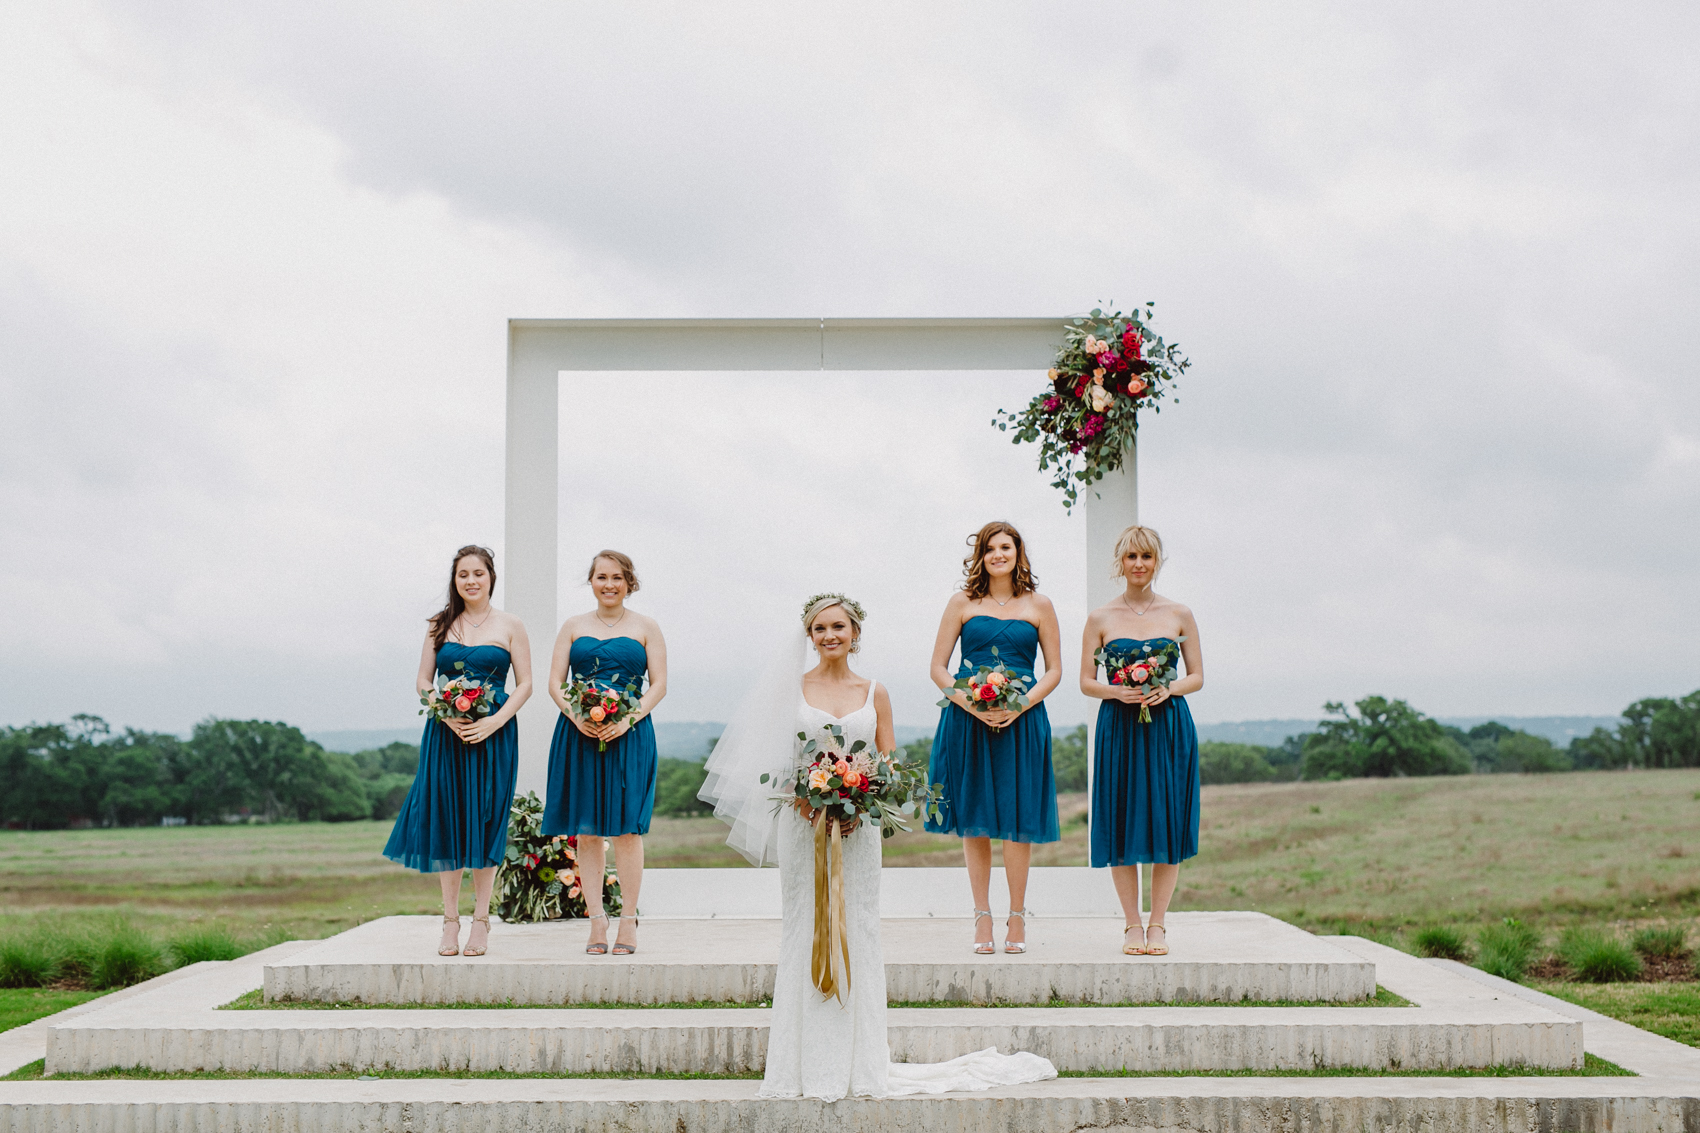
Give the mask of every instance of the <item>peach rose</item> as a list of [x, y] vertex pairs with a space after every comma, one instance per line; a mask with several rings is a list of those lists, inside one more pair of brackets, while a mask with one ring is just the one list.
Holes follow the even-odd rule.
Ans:
[[1104, 413], [1113, 402], [1113, 394], [1100, 386], [1093, 386], [1090, 392], [1090, 407], [1094, 413]]
[[987, 675], [987, 683], [999, 686], [1006, 684], [1008, 679], [1006, 675], [1000, 671], [993, 671]]
[[1135, 377], [1128, 384], [1128, 393], [1133, 396], [1137, 397], [1144, 393], [1147, 388], [1147, 382], [1141, 378]]
[[596, 706], [591, 709], [589, 713], [590, 719], [594, 722], [600, 723], [605, 719], [606, 713], [602, 707]]
[[819, 790], [827, 787], [830, 776], [829, 772], [824, 768], [817, 767], [810, 772], [808, 781], [811, 788]]

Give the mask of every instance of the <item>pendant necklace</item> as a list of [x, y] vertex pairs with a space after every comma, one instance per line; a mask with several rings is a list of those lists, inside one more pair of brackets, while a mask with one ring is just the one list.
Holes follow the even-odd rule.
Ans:
[[[493, 612], [493, 606], [486, 611], [484, 619], [476, 623], [472, 623], [467, 612], [463, 609], [461, 616], [465, 627], [469, 627], [475, 630], [479, 628], [486, 623]], [[463, 627], [463, 631], [458, 634], [463, 643], [466, 636]]]
[[1126, 592], [1124, 591], [1123, 597], [1125, 605], [1139, 617], [1144, 617], [1149, 611], [1154, 604], [1156, 596], [1153, 591], [1151, 598], [1148, 602], [1146, 608], [1142, 611], [1133, 607], [1132, 603], [1128, 600]]
[[602, 619], [598, 611], [595, 615], [597, 618], [605, 627], [610, 629], [614, 628], [621, 623], [626, 615], [626, 611], [623, 607], [620, 616], [612, 623], [608, 623]]

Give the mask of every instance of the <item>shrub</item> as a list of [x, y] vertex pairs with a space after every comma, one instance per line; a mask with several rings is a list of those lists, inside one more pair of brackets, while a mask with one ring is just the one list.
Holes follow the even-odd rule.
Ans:
[[1640, 959], [1632, 948], [1619, 939], [1595, 929], [1572, 928], [1565, 931], [1559, 945], [1559, 953], [1578, 980], [1600, 983], [1633, 980], [1640, 975], [1642, 967]]
[[[1056, 791], [1060, 793], [1081, 792], [1087, 790], [1087, 770], [1089, 757], [1086, 726], [1082, 724], [1068, 731], [1057, 731], [1053, 733], [1053, 771]], [[930, 754], [930, 739], [925, 741], [927, 749], [918, 753], [923, 760]]]
[[125, 922], [117, 922], [105, 938], [95, 943], [89, 954], [87, 982], [96, 989], [121, 988], [152, 978], [166, 971], [164, 950], [156, 940]]
[[1415, 933], [1414, 942], [1419, 955], [1462, 961], [1469, 960], [1468, 942], [1460, 930], [1451, 926], [1438, 925], [1426, 927]]
[[0, 941], [0, 988], [29, 988], [48, 986], [58, 977], [60, 966], [59, 958], [40, 940], [27, 937], [15, 937]]
[[1278, 771], [1267, 761], [1268, 748], [1254, 745], [1207, 741], [1199, 744], [1200, 776], [1202, 784], [1254, 783], [1275, 780]]
[[1663, 959], [1680, 957], [1688, 951], [1685, 930], [1682, 926], [1645, 927], [1633, 935], [1631, 943], [1636, 952], [1649, 959]]
[[706, 780], [705, 764], [699, 762], [673, 759], [660, 759], [657, 766], [654, 813], [667, 816], [688, 817], [712, 814], [712, 807], [696, 796]]
[[246, 951], [226, 929], [215, 925], [189, 931], [170, 942], [170, 950], [179, 966], [205, 961], [229, 961], [244, 955]]
[[1477, 967], [1491, 974], [1513, 981], [1521, 981], [1533, 960], [1541, 939], [1536, 931], [1514, 918], [1506, 918], [1501, 924], [1484, 926], [1477, 934]]

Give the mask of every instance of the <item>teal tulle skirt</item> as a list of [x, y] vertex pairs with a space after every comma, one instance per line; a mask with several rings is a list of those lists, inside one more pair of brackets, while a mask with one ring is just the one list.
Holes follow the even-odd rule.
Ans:
[[426, 724], [421, 743], [418, 770], [384, 849], [384, 856], [421, 872], [433, 873], [497, 866], [503, 861], [517, 770], [517, 721], [511, 720], [482, 744], [466, 745], [443, 722], [433, 719]]
[[1177, 863], [1197, 855], [1201, 796], [1197, 740], [1193, 721], [1184, 698], [1174, 697], [1151, 709], [1151, 723], [1138, 722], [1139, 707], [1108, 700], [1101, 703], [1095, 731], [1090, 829], [1091, 865], [1096, 867], [1132, 865], [1138, 863]]

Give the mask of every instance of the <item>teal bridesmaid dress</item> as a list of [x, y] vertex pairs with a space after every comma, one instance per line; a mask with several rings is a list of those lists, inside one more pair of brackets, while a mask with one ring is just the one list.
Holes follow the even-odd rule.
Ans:
[[[1102, 700], [1095, 731], [1090, 830], [1091, 866], [1098, 867], [1154, 863], [1176, 864], [1197, 855], [1201, 796], [1197, 737], [1190, 711], [1183, 697], [1175, 696], [1150, 709], [1151, 722], [1139, 723], [1139, 707], [1111, 700]], [[1116, 639], [1105, 644], [1107, 654], [1131, 658], [1172, 643], [1169, 638], [1145, 640]]]
[[[511, 720], [481, 744], [465, 744], [441, 721], [434, 718], [427, 721], [421, 741], [417, 774], [399, 812], [383, 855], [420, 872], [435, 873], [497, 866], [503, 861], [517, 769], [517, 721]], [[494, 685], [497, 711], [508, 699], [505, 685], [511, 658], [504, 647], [493, 645], [468, 646], [447, 640], [436, 652], [437, 672], [445, 677], [478, 676]]]
[[[944, 788], [940, 820], [928, 818], [924, 826], [928, 831], [1028, 843], [1054, 842], [1060, 839], [1052, 758], [1052, 732], [1044, 703], [1033, 706], [1002, 731], [989, 728], [977, 715], [953, 703], [942, 708], [930, 758], [930, 781]], [[1011, 671], [1032, 680], [1039, 642], [1038, 629], [1027, 621], [978, 615], [965, 621], [959, 634], [962, 658], [958, 678], [1000, 661]]]
[[[541, 828], [546, 836], [589, 834], [607, 837], [649, 833], [654, 802], [657, 766], [657, 751], [653, 723], [647, 715], [599, 753], [597, 741], [586, 737], [564, 713], [558, 720], [550, 750], [546, 799]], [[578, 636], [572, 643], [568, 661], [574, 679], [583, 678], [622, 689], [635, 681], [641, 687], [648, 669], [647, 652], [641, 643], [630, 637], [599, 639]]]

